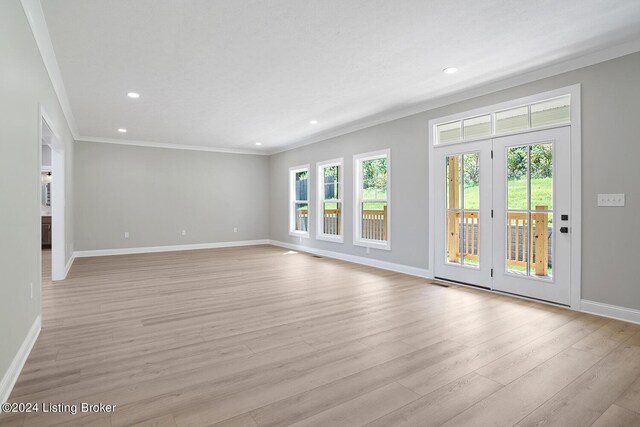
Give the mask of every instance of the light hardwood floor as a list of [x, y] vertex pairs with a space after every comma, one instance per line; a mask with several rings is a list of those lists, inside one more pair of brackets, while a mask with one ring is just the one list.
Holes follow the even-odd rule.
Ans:
[[102, 426], [269, 426], [434, 425], [461, 426], [581, 426], [640, 425], [640, 326], [463, 287], [440, 287], [422, 279], [268, 246], [77, 259], [66, 281], [43, 284], [43, 330], [12, 393], [11, 402], [101, 403], [118, 405], [112, 414], [1, 414], [0, 424], [11, 426], [81, 425]]

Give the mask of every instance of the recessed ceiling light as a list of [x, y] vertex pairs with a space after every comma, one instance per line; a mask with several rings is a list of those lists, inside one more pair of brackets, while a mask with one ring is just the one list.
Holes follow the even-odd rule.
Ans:
[[444, 73], [449, 74], [453, 74], [457, 72], [458, 70], [458, 68], [454, 67], [448, 67], [443, 70]]
[[318, 121], [316, 120], [312, 120], [309, 122], [311, 125], [315, 125], [318, 124]]
[[118, 132], [122, 133], [126, 133], [127, 131], [128, 130], [124, 128], [120, 128], [119, 127]]
[[140, 96], [140, 94], [135, 92], [128, 92], [127, 95], [130, 98], [134, 99], [138, 99]]
[[256, 142], [255, 145], [257, 146], [261, 146], [262, 144], [262, 142]]

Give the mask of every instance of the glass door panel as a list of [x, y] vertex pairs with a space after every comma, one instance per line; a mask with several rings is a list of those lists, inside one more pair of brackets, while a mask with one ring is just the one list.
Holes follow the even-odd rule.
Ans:
[[545, 143], [508, 147], [505, 161], [507, 197], [506, 229], [506, 266], [509, 273], [546, 278], [552, 277], [551, 233], [553, 213], [553, 143]]
[[447, 210], [447, 251], [446, 258], [449, 263], [455, 263], [477, 268], [480, 262], [480, 251], [479, 247], [480, 237], [480, 182], [479, 153], [472, 152], [445, 157], [447, 196], [446, 194]]

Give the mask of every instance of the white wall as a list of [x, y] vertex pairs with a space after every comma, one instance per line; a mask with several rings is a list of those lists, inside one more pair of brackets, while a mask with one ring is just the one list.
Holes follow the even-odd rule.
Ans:
[[[636, 269], [640, 228], [634, 223], [640, 206], [640, 167], [640, 144], [638, 128], [638, 103], [640, 99], [640, 52], [481, 97], [435, 109], [271, 156], [271, 239], [284, 242], [428, 269], [428, 177], [428, 120], [579, 83], [582, 84], [582, 141], [583, 198], [582, 299], [640, 310], [640, 288]], [[345, 244], [340, 244], [314, 240], [315, 222], [311, 221], [311, 238], [302, 240], [288, 235], [288, 167], [321, 161], [345, 156]], [[367, 255], [364, 248], [352, 245], [352, 154], [391, 147], [392, 177], [392, 251], [373, 250]], [[596, 195], [603, 192], [626, 193], [626, 206], [622, 208], [600, 208], [596, 206]], [[315, 184], [310, 189], [311, 212], [315, 212]], [[316, 178], [312, 166], [312, 180]]]
[[[2, 151], [0, 158], [0, 254], [0, 380], [4, 376], [33, 324], [40, 313], [40, 170], [41, 142], [39, 138], [39, 104], [47, 112], [66, 149], [68, 172], [71, 172], [73, 153], [72, 138], [31, 31], [21, 4], [19, 0], [3, 0], [0, 5], [0, 139]], [[68, 184], [66, 205], [72, 203], [72, 186]], [[68, 227], [66, 239], [73, 241], [73, 229]], [[30, 282], [34, 285], [33, 299], [30, 296]], [[71, 214], [66, 220], [68, 224], [73, 222]], [[71, 256], [68, 250], [67, 259]]]

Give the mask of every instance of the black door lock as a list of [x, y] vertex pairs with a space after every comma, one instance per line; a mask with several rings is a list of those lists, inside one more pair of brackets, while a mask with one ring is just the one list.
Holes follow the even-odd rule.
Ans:
[[568, 215], [566, 214], [562, 214], [561, 216], [561, 220], [565, 221], [569, 219]]
[[560, 230], [561, 233], [568, 233], [569, 230], [568, 227], [561, 227]]

